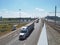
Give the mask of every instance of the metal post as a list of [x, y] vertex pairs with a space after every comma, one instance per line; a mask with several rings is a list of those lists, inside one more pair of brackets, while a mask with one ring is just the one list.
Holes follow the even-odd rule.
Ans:
[[57, 7], [55, 5], [55, 25], [56, 23], [56, 9]]
[[20, 16], [19, 20], [19, 24], [20, 24], [21, 14], [21, 9], [19, 9], [19, 16]]

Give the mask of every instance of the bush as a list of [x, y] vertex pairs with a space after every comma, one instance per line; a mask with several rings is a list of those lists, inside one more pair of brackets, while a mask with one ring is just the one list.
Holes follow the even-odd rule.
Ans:
[[5, 29], [1, 29], [0, 32], [4, 32], [8, 30]]

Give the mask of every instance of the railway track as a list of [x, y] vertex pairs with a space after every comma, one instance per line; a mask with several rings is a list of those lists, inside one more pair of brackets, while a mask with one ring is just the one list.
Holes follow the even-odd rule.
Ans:
[[55, 24], [55, 22], [51, 22], [45, 21], [46, 25], [47, 24], [58, 32], [60, 33], [60, 25], [59, 24]]

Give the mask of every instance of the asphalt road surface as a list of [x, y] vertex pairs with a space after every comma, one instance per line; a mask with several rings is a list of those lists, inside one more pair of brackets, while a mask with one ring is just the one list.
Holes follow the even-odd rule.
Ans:
[[30, 36], [25, 40], [24, 41], [20, 41], [19, 39], [19, 35], [15, 36], [12, 40], [5, 44], [8, 45], [37, 45], [37, 43], [39, 38], [40, 32], [41, 34], [42, 24], [40, 19], [39, 22], [40, 23], [35, 23], [34, 29]]
[[60, 45], [60, 33], [59, 32], [55, 30], [51, 27], [48, 25], [46, 25], [47, 32], [48, 44], [49, 45]]

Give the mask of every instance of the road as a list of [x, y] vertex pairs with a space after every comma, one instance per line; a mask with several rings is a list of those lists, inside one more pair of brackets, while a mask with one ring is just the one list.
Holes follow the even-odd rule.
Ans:
[[41, 32], [43, 22], [42, 24], [40, 19], [39, 22], [40, 23], [35, 23], [35, 25], [34, 30], [31, 34], [27, 39], [23, 41], [19, 41], [18, 38], [19, 40], [19, 35], [15, 36], [12, 40], [5, 44], [8, 45], [37, 45], [37, 44], [39, 37], [39, 36]]
[[57, 31], [53, 29], [53, 28], [46, 24], [47, 34], [48, 41], [48, 45], [60, 45], [60, 33]]

